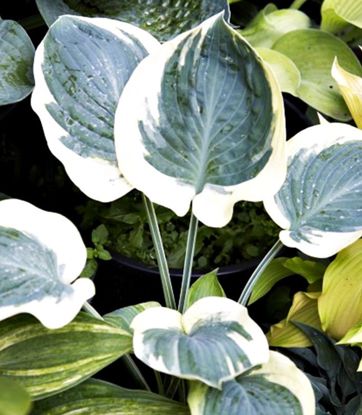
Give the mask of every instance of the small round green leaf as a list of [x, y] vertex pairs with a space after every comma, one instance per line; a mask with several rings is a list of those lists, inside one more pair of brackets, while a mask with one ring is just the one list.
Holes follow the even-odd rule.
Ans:
[[80, 278], [73, 282], [80, 274], [86, 262], [86, 249], [79, 233], [75, 226], [67, 219], [61, 215], [41, 210], [26, 202], [14, 199], [0, 201], [0, 321], [20, 313], [29, 313], [35, 316], [48, 328], [56, 328], [66, 325], [75, 317], [85, 302], [95, 294], [94, 283], [88, 279]]
[[248, 43], [224, 21], [221, 15], [216, 15], [195, 28], [162, 45], [160, 49], [145, 59], [136, 69], [125, 88], [118, 105], [115, 122], [116, 151], [121, 171], [132, 185], [143, 192], [153, 201], [169, 208], [181, 216], [187, 213], [192, 200], [194, 214], [206, 225], [220, 227], [228, 223], [232, 216], [233, 205], [239, 200], [259, 201], [266, 194], [275, 194], [285, 176], [285, 161], [284, 154], [285, 130], [282, 97], [277, 82]]
[[24, 29], [16, 22], [11, 20], [2, 20], [0, 17], [0, 105], [4, 105], [17, 102], [23, 99], [31, 93], [34, 83], [32, 68], [34, 56], [34, 47], [31, 40]]
[[177, 311], [161, 307], [151, 308], [138, 315], [133, 321], [131, 326], [134, 330], [133, 347], [135, 355], [145, 363], [156, 370], [186, 379], [199, 380], [213, 387], [221, 388], [222, 383], [255, 366], [267, 361], [269, 354], [268, 345], [262, 331], [248, 315], [246, 308], [229, 299], [221, 297], [205, 297], [196, 302], [182, 315]]
[[71, 415], [75, 414], [114, 415], [139, 415], [143, 414], [152, 415], [188, 415], [189, 411], [186, 406], [178, 402], [173, 401], [157, 394], [146, 391], [124, 389], [115, 385], [94, 379], [91, 379], [78, 386], [55, 396], [36, 402], [30, 415]]
[[89, 197], [104, 202], [115, 200], [131, 190], [131, 186], [123, 178], [117, 166], [113, 135], [114, 115], [119, 98], [125, 85], [136, 66], [152, 50], [160, 45], [151, 35], [142, 30], [122, 22], [103, 18], [87, 18], [72, 16], [63, 16], [51, 27], [36, 52], [34, 65], [35, 87], [32, 97], [32, 107], [40, 118], [50, 150], [64, 165], [71, 180]]
[[31, 406], [31, 402], [30, 397], [26, 391], [19, 384], [8, 378], [4, 377], [0, 377], [0, 415], [25, 415], [29, 413]]
[[224, 383], [221, 390], [211, 388], [198, 382], [192, 382], [188, 400], [192, 415], [226, 414], [235, 415], [239, 414], [266, 415], [315, 415], [315, 400], [312, 387], [306, 375], [296, 367], [294, 363], [286, 357], [276, 352], [270, 352], [270, 360], [259, 368], [242, 375], [233, 380]]
[[50, 1], [46, 0], [35, 0], [43, 17], [49, 26], [61, 15], [67, 14], [88, 16], [95, 17], [107, 17], [127, 22], [146, 30], [160, 40], [164, 41], [193, 27], [209, 17], [221, 11], [225, 11], [225, 18], [229, 18], [229, 8], [226, 0], [189, 0], [185, 1], [175, 0], [148, 0], [146, 3], [142, 0], [126, 1], [102, 0], [54, 0]]
[[341, 65], [346, 69], [357, 75], [362, 75], [362, 68], [356, 56], [348, 46], [341, 40], [329, 33], [314, 29], [306, 29], [302, 30], [295, 30], [284, 35], [273, 45], [273, 49], [285, 55], [294, 62], [300, 73], [301, 81], [297, 93], [300, 98], [315, 109], [324, 113], [338, 120], [345, 121], [351, 118], [347, 107], [331, 74], [332, 65], [336, 55]]
[[55, 394], [72, 387], [83, 381], [132, 349], [132, 338], [128, 333], [107, 323], [90, 316], [84, 313], [80, 313], [75, 320], [61, 329], [51, 330], [45, 328], [32, 317], [23, 315], [14, 317], [0, 323], [0, 375], [15, 381], [24, 387], [33, 399], [40, 399]]
[[297, 248], [308, 255], [321, 258], [332, 256], [362, 236], [362, 212], [361, 205], [362, 183], [362, 131], [347, 124], [331, 123], [326, 123], [305, 129], [287, 142], [288, 160], [288, 172], [286, 180], [278, 193], [274, 197], [264, 201], [264, 205], [268, 213], [277, 224], [285, 230], [280, 232], [280, 239], [285, 245]]

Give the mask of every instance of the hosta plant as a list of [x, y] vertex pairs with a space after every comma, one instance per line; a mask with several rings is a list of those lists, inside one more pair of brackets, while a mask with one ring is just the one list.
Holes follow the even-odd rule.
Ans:
[[[85, 265], [86, 249], [76, 227], [61, 215], [47, 212], [16, 199], [0, 201], [0, 275], [0, 378], [7, 393], [0, 396], [4, 408], [15, 388], [19, 388], [19, 403], [12, 413], [26, 414], [32, 399], [32, 414], [96, 413], [101, 414], [218, 414], [229, 413], [268, 414], [315, 414], [315, 396], [309, 379], [289, 358], [271, 350], [261, 328], [251, 319], [245, 306], [259, 275], [284, 244], [316, 257], [329, 257], [361, 237], [362, 221], [359, 202], [362, 145], [360, 131], [345, 124], [325, 124], [303, 131], [286, 144], [284, 108], [279, 84], [270, 68], [248, 42], [229, 23], [229, 9], [226, 2], [186, 2], [181, 14], [179, 1], [164, 2], [154, 0], [141, 7], [136, 0], [131, 8], [106, 1], [98, 5], [64, 1], [36, 2], [50, 29], [36, 50], [33, 69], [35, 85], [31, 99], [32, 108], [39, 116], [50, 151], [60, 160], [73, 183], [90, 198], [103, 202], [115, 201], [134, 188], [140, 190], [152, 234], [164, 296], [164, 306], [152, 301], [118, 309], [101, 317], [87, 301], [95, 294], [92, 281], [78, 277]], [[226, 298], [214, 272], [204, 276], [189, 287], [199, 221], [210, 227], [223, 227], [232, 219], [234, 203], [241, 201], [262, 201], [273, 220], [283, 229], [278, 240], [251, 277], [237, 302]], [[167, 207], [182, 216], [191, 211], [180, 296], [176, 303], [153, 203]], [[8, 89], [3, 104], [29, 94], [29, 89], [18, 87], [23, 81], [32, 82], [27, 63], [7, 45], [12, 42], [27, 47], [28, 41], [22, 31], [0, 22], [11, 41], [0, 48], [8, 58], [6, 70], [17, 69], [22, 78], [0, 77]], [[89, 377], [121, 357], [128, 369], [121, 376], [133, 376], [140, 389], [130, 390]], [[136, 358], [155, 371], [156, 386], [138, 368]], [[106, 255], [99, 245], [94, 254]]]

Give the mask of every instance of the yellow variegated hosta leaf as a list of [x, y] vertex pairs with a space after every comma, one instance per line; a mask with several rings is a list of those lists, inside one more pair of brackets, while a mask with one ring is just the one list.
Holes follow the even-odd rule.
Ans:
[[307, 347], [311, 345], [309, 339], [291, 322], [297, 321], [319, 329], [320, 329], [320, 322], [318, 314], [317, 301], [320, 293], [316, 292], [312, 293], [299, 292], [294, 295], [293, 303], [286, 318], [280, 322], [272, 326], [267, 336], [270, 346], [289, 347]]
[[322, 293], [318, 301], [318, 308], [323, 330], [336, 339], [341, 339], [355, 325], [362, 322], [362, 240], [360, 239], [340, 252], [332, 263], [328, 267], [324, 276]]
[[339, 65], [337, 58], [336, 58], [333, 64], [332, 71], [332, 75], [336, 82], [356, 124], [360, 128], [362, 128], [362, 77], [355, 75], [344, 69]]

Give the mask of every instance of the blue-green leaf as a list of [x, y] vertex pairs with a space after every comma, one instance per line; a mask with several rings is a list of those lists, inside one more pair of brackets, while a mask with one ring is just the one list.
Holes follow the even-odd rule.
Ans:
[[146, 391], [124, 389], [115, 385], [95, 379], [91, 379], [70, 390], [49, 398], [36, 402], [30, 415], [71, 415], [75, 414], [100, 415], [130, 415], [134, 414], [161, 415], [188, 415], [189, 411], [186, 406], [178, 402], [173, 401], [162, 396]]
[[47, 0], [35, 0], [43, 17], [49, 26], [61, 15], [67, 14], [97, 17], [107, 17], [127, 22], [146, 30], [160, 40], [164, 41], [197, 25], [209, 17], [221, 11], [225, 11], [225, 19], [229, 18], [229, 8], [226, 0], [189, 0], [185, 1], [175, 0], [148, 0], [147, 3], [141, 0], [126, 1], [102, 0], [52, 0], [51, 2]]
[[19, 313], [29, 313], [35, 316], [48, 328], [56, 328], [66, 325], [75, 317], [87, 299], [93, 296], [95, 291], [93, 282], [85, 278], [80, 278], [70, 285], [80, 274], [86, 262], [86, 249], [78, 231], [69, 220], [58, 214], [44, 211], [26, 202], [14, 199], [0, 201], [0, 321]]
[[221, 390], [215, 389], [198, 382], [192, 382], [189, 394], [188, 401], [192, 415], [226, 414], [235, 415], [239, 414], [262, 415], [313, 415], [315, 411], [315, 402], [314, 393], [310, 382], [304, 373], [296, 367], [294, 363], [286, 357], [276, 352], [270, 352], [270, 360], [259, 368], [239, 376], [235, 379], [224, 383]]
[[272, 198], [264, 202], [265, 208], [274, 221], [284, 230], [280, 234], [281, 241], [288, 246], [297, 248], [308, 255], [321, 258], [332, 256], [362, 236], [362, 212], [361, 205], [362, 183], [362, 131], [349, 125], [336, 123], [325, 123], [304, 130], [288, 141], [287, 147], [288, 155], [288, 172], [287, 177], [280, 191]]
[[0, 17], [0, 105], [4, 105], [17, 102], [21, 100], [31, 93], [34, 83], [32, 69], [34, 54], [34, 47], [29, 37], [26, 32], [17, 22], [10, 20], [2, 20]]
[[285, 131], [282, 98], [279, 88], [272, 74], [245, 40], [223, 20], [222, 15], [216, 15], [195, 28], [162, 45], [160, 49], [148, 57], [138, 66], [124, 90], [117, 109], [115, 124], [116, 150], [120, 168], [129, 182], [144, 193], [153, 201], [170, 208], [180, 216], [186, 214], [192, 200], [194, 213], [205, 225], [221, 227], [231, 219], [233, 206], [238, 200], [259, 200], [266, 194], [275, 194], [285, 177], [285, 162], [284, 153]]
[[142, 30], [122, 22], [101, 18], [87, 18], [72, 16], [63, 16], [51, 27], [36, 52], [34, 65], [35, 87], [32, 97], [32, 105], [41, 120], [49, 148], [56, 157], [63, 163], [70, 178], [85, 194], [94, 199], [105, 202], [117, 199], [131, 190], [131, 186], [125, 181], [117, 166], [113, 135], [114, 115], [118, 101], [123, 89], [134, 69], [148, 53], [158, 47], [158, 42], [150, 35]]
[[134, 330], [133, 347], [135, 355], [149, 366], [159, 371], [186, 379], [199, 380], [213, 387], [221, 388], [222, 383], [255, 366], [267, 361], [269, 354], [268, 345], [262, 331], [248, 315], [246, 308], [229, 299], [221, 297], [205, 297], [196, 302], [182, 315], [177, 311], [161, 307], [149, 309], [138, 315], [133, 321], [131, 326]]
[[128, 333], [107, 323], [81, 312], [75, 320], [61, 329], [51, 330], [47, 329], [30, 316], [17, 316], [0, 323], [0, 376], [4, 376], [15, 381], [24, 387], [33, 399], [39, 399], [55, 394], [72, 387], [83, 381], [132, 349], [132, 338]]

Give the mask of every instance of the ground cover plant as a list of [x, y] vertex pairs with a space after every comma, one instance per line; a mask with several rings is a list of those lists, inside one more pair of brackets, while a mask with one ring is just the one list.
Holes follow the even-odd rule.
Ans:
[[[326, 400], [331, 399], [337, 408], [348, 402], [350, 411], [359, 411], [358, 351], [343, 352], [344, 378], [332, 374], [325, 384], [309, 371], [310, 359], [291, 359], [292, 353], [273, 349], [273, 326], [268, 336], [248, 314], [247, 304], [256, 301], [290, 272], [301, 273], [315, 289], [301, 295], [308, 310], [321, 318], [320, 326], [330, 337], [315, 331], [315, 319], [297, 320], [297, 338], [324, 339], [316, 342], [319, 359], [317, 367], [328, 372], [328, 365], [321, 357], [326, 352], [339, 353], [334, 341], [360, 346], [360, 309], [353, 309], [354, 318], [347, 324], [339, 312], [344, 306], [332, 308], [324, 285], [321, 294], [317, 291], [321, 275], [331, 273], [334, 282], [325, 282], [328, 287], [339, 287], [333, 261], [326, 272], [323, 260], [338, 254], [335, 262], [359, 245], [362, 234], [362, 131], [348, 121], [353, 114], [359, 126], [360, 95], [352, 86], [360, 84], [361, 66], [352, 48], [361, 32], [361, 8], [350, 2], [323, 1], [321, 28], [299, 9], [305, 2], [294, 1], [287, 10], [268, 5], [241, 28], [236, 27], [227, 1], [184, 2], [177, 1], [118, 2], [36, 1], [49, 30], [35, 50], [25, 30], [16, 21], [0, 20], [0, 102], [3, 106], [18, 102], [31, 94], [31, 107], [40, 120], [49, 150], [63, 165], [70, 180], [89, 199], [104, 203], [115, 202], [136, 188], [140, 193], [152, 237], [164, 299], [162, 304], [151, 301], [118, 309], [102, 316], [90, 305], [96, 289], [92, 280], [81, 275], [86, 264], [87, 250], [77, 227], [63, 215], [5, 195], [0, 202], [0, 409], [5, 415], [93, 413], [102, 414], [239, 414], [298, 414], [331, 413]], [[248, 280], [237, 302], [227, 298], [214, 270], [190, 285], [199, 223], [211, 228], [222, 228], [232, 220], [234, 205], [239, 201], [262, 202], [267, 213], [280, 228], [279, 237]], [[155, 208], [156, 203], [180, 216], [191, 214], [183, 260], [183, 274], [179, 298], [175, 298]], [[329, 118], [286, 139], [285, 114], [282, 91], [291, 93]], [[119, 377], [132, 377], [136, 388], [130, 389], [99, 380], [94, 375], [120, 358], [125, 365]], [[301, 257], [289, 263], [277, 257], [277, 272], [269, 273], [283, 244], [317, 260], [304, 263]], [[101, 228], [94, 236], [95, 247], [88, 256], [108, 259], [108, 252], [102, 247], [106, 234]], [[294, 55], [299, 41], [306, 46], [303, 58]], [[232, 6], [253, 10], [249, 2], [242, 1]], [[337, 389], [349, 375], [350, 383], [341, 391]], [[311, 46], [316, 37], [321, 42], [318, 52]], [[342, 363], [335, 357], [333, 370], [337, 371]], [[304, 65], [313, 56], [313, 67]], [[343, 329], [337, 323], [342, 317]]]

